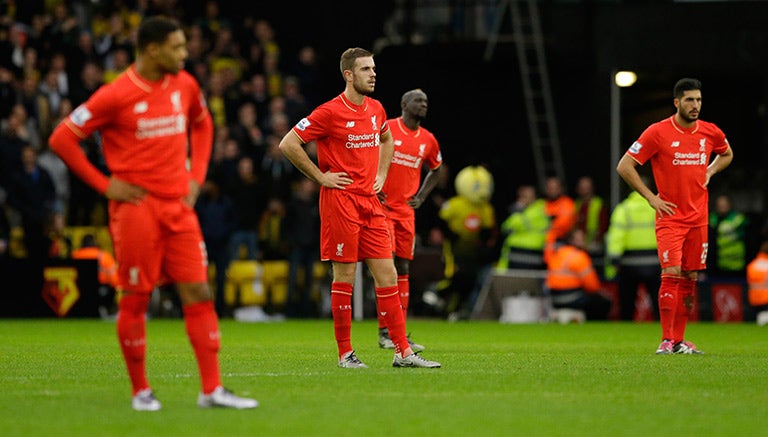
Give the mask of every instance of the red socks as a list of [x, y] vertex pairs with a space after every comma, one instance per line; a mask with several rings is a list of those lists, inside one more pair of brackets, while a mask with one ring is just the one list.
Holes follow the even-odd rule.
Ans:
[[183, 307], [184, 318], [187, 335], [194, 351], [196, 357], [200, 375], [203, 393], [208, 394], [214, 391], [221, 383], [218, 355], [220, 347], [220, 333], [217, 316], [212, 300], [188, 305]]
[[400, 305], [401, 305], [404, 319], [407, 320], [408, 309], [409, 305], [409, 275], [399, 275], [397, 278], [397, 282], [399, 291]]
[[334, 325], [335, 336], [338, 348], [339, 357], [352, 350], [351, 341], [352, 307], [352, 299], [353, 285], [349, 283], [333, 282], [331, 286], [331, 307]]
[[660, 322], [662, 330], [662, 339], [674, 340], [675, 322], [678, 311], [679, 301], [683, 301], [679, 296], [679, 288], [680, 282], [684, 279], [680, 276], [674, 275], [663, 275], [661, 277], [661, 283], [658, 297], [660, 318]]
[[[408, 310], [409, 302], [409, 275], [399, 275], [397, 278], [397, 282], [398, 286], [400, 303], [402, 310], [404, 319], [408, 320], [407, 319]], [[387, 326], [381, 312], [377, 310], [378, 328], [381, 329], [386, 328]]]
[[117, 335], [132, 386], [132, 395], [150, 387], [146, 375], [146, 324], [145, 315], [149, 305], [150, 294], [138, 294], [130, 293], [122, 296], [119, 302], [119, 310], [116, 325]]
[[399, 294], [397, 285], [390, 287], [375, 288], [379, 316], [384, 319], [389, 332], [390, 338], [393, 342], [395, 347], [395, 352], [401, 354], [405, 351], [410, 348], [406, 334], [406, 325], [401, 306]]
[[672, 338], [676, 344], [677, 343], [684, 340], [685, 331], [690, 312], [689, 306], [692, 305], [696, 282], [697, 281], [685, 278], [680, 280], [679, 286], [678, 301], [673, 329], [674, 337]]

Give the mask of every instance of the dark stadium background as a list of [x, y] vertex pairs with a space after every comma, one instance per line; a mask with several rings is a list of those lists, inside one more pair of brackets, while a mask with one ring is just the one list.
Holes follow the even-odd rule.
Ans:
[[[768, 1], [584, 1], [538, 1], [544, 30], [549, 71], [569, 193], [580, 175], [594, 176], [599, 194], [608, 199], [614, 163], [610, 159], [610, 82], [613, 69], [632, 69], [638, 73], [638, 84], [621, 92], [622, 153], [648, 124], [673, 113], [671, 87], [678, 78], [689, 75], [703, 80], [704, 101], [702, 119], [714, 121], [724, 129], [735, 151], [735, 164], [713, 182], [712, 192], [729, 191], [741, 211], [762, 215], [765, 202], [766, 135], [768, 128], [765, 118], [768, 69]], [[514, 46], [511, 42], [499, 42], [490, 61], [483, 60], [486, 43], [451, 29], [422, 44], [389, 45], [375, 52], [379, 77], [375, 97], [382, 101], [391, 116], [399, 115], [399, 97], [404, 90], [421, 86], [430, 96], [430, 111], [425, 125], [440, 139], [445, 159], [453, 171], [471, 163], [487, 163], [496, 178], [495, 204], [501, 215], [513, 198], [516, 186], [524, 182], [536, 182]], [[368, 2], [338, 1], [294, 5], [289, 2], [257, 2], [247, 5], [223, 5], [229, 15], [256, 10], [272, 21], [286, 50], [308, 42], [319, 48], [327, 73], [324, 94], [330, 98], [343, 88], [337, 65], [340, 52], [351, 45], [373, 48], [382, 36], [385, 23], [398, 6], [412, 11], [442, 3], [433, 1], [384, 1]], [[466, 8], [491, 2], [456, 1], [447, 3]], [[505, 18], [502, 32], [509, 32], [509, 17]]]

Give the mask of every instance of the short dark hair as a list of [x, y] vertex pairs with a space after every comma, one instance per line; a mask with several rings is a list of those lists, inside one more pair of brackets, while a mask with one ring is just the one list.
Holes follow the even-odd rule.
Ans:
[[340, 69], [343, 76], [345, 70], [353, 70], [356, 59], [364, 57], [372, 57], [373, 55], [371, 52], [362, 48], [356, 47], [345, 50], [341, 56], [340, 63]]
[[156, 43], [164, 43], [170, 34], [181, 29], [179, 23], [173, 19], [163, 16], [158, 15], [147, 18], [142, 21], [139, 27], [137, 37], [137, 47], [139, 51], [143, 51], [149, 44]]
[[673, 89], [673, 98], [681, 98], [686, 91], [697, 90], [701, 90], [701, 83], [698, 79], [690, 78], [685, 78], [678, 80]]

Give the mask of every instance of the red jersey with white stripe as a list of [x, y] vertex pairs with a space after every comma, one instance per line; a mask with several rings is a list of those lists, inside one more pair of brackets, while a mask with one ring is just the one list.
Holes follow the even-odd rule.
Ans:
[[353, 182], [345, 188], [347, 192], [371, 196], [375, 195], [373, 188], [377, 172], [380, 149], [380, 135], [389, 130], [386, 120], [386, 113], [380, 101], [365, 96], [362, 105], [355, 105], [342, 94], [319, 106], [308, 116], [297, 123], [291, 130], [305, 143], [315, 140], [317, 145], [319, 169], [324, 172], [346, 172]]
[[411, 219], [414, 215], [414, 210], [405, 202], [418, 192], [421, 180], [422, 166], [426, 163], [429, 169], [436, 170], [442, 163], [442, 158], [438, 143], [433, 134], [423, 127], [419, 127], [414, 131], [410, 130], [403, 121], [402, 116], [388, 121], [394, 140], [394, 154], [385, 184], [382, 190], [386, 195], [385, 208], [392, 219]]
[[710, 162], [711, 153], [721, 154], [727, 152], [728, 142], [724, 134], [715, 124], [699, 120], [690, 128], [684, 128], [675, 123], [674, 115], [648, 127], [628, 150], [629, 156], [642, 165], [646, 162], [651, 162], [655, 183], [661, 199], [678, 205], [674, 214], [657, 217], [657, 226], [670, 225], [702, 226], [708, 224], [708, 189], [703, 185], [706, 179], [706, 169]]
[[[57, 131], [68, 129], [80, 139], [85, 139], [98, 130], [100, 134], [107, 166], [113, 175], [121, 179], [144, 188], [154, 195], [165, 198], [181, 198], [189, 191], [189, 180], [193, 177], [200, 183], [204, 180], [212, 147], [212, 141], [204, 141], [212, 138], [212, 131], [199, 136], [204, 140], [192, 144], [192, 169], [188, 164], [190, 138], [188, 134], [189, 125], [203, 121], [210, 116], [198, 84], [192, 76], [183, 70], [176, 75], [167, 74], [159, 81], [151, 82], [139, 76], [133, 66], [112, 83], [103, 86], [94, 93], [89, 100], [74, 110], [65, 121], [57, 127]], [[54, 132], [50, 141], [53, 148], [73, 169], [100, 192], [106, 191], [107, 179], [85, 168], [85, 163], [77, 157], [75, 151], [63, 132]]]

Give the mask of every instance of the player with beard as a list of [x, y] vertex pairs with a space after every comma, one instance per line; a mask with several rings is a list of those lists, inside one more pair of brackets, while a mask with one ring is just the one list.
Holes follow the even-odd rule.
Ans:
[[[675, 114], [648, 127], [632, 145], [617, 165], [617, 171], [630, 186], [647, 200], [657, 213], [656, 234], [661, 269], [661, 283], [658, 295], [659, 314], [663, 338], [655, 354], [699, 354], [703, 352], [684, 337], [689, 314], [692, 309], [698, 272], [705, 269], [708, 244], [708, 187], [711, 177], [723, 170], [732, 162], [733, 152], [722, 130], [715, 124], [698, 119], [702, 104], [701, 82], [697, 79], [685, 78], [678, 80], [673, 89], [673, 103], [677, 110]], [[658, 194], [653, 193], [642, 180], [637, 167], [650, 161]], [[717, 155], [710, 161], [711, 154]]]

